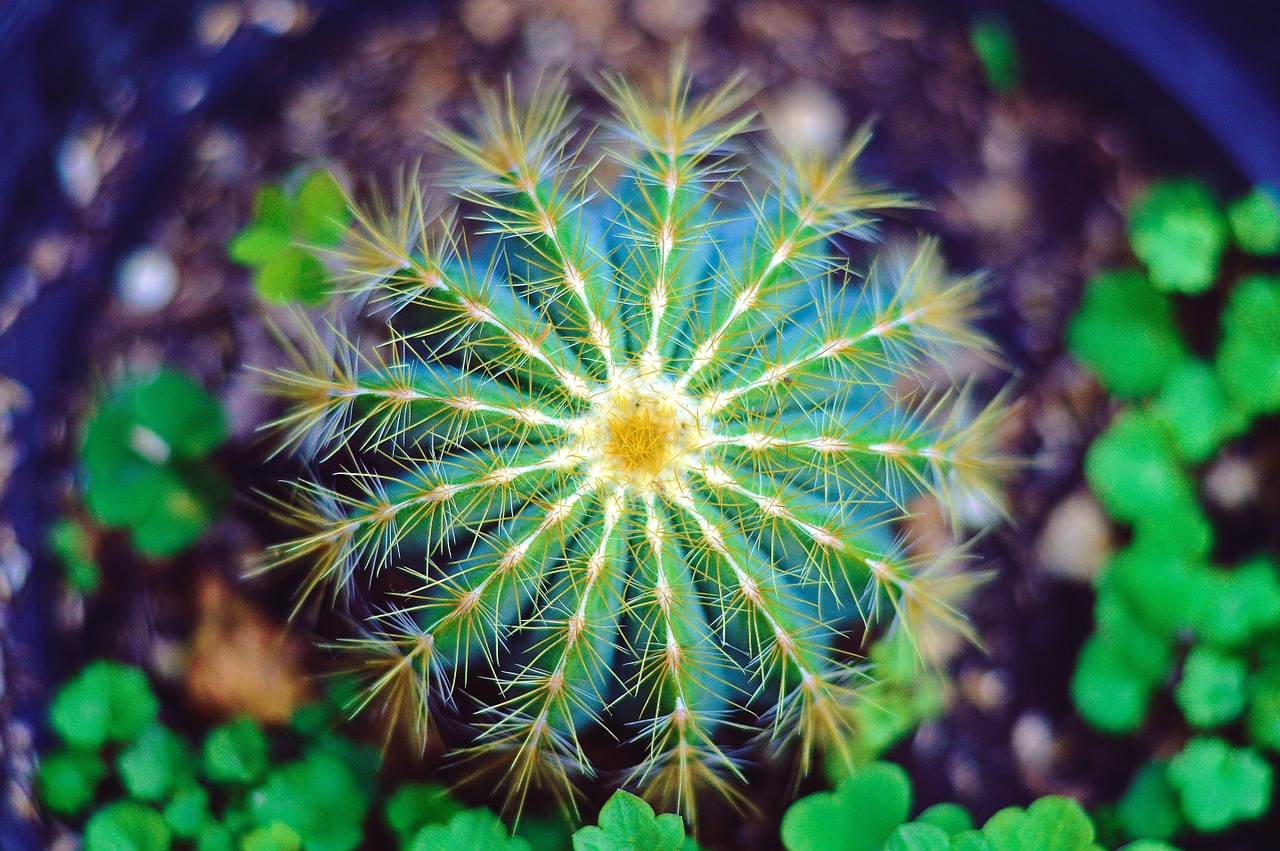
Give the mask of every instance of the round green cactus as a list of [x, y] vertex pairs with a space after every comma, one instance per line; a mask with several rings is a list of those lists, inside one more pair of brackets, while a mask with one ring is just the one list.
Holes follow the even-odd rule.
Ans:
[[412, 588], [349, 640], [370, 680], [361, 700], [410, 719], [421, 737], [460, 692], [483, 695], [470, 754], [496, 756], [517, 806], [535, 783], [570, 799], [573, 779], [595, 773], [581, 733], [602, 724], [645, 754], [623, 783], [692, 814], [695, 793], [707, 786], [729, 791], [737, 769], [730, 742], [752, 727], [777, 744], [796, 743], [803, 771], [816, 753], [847, 754], [858, 687], [873, 674], [840, 638], [861, 619], [913, 635], [932, 621], [960, 625], [953, 604], [971, 582], [952, 568], [955, 552], [923, 554], [907, 546], [899, 526], [914, 495], [932, 493], [948, 507], [994, 502], [1000, 463], [993, 438], [1006, 406], [975, 410], [962, 390], [911, 394], [921, 370], [959, 351], [989, 348], [971, 324], [978, 310], [976, 280], [947, 276], [933, 241], [883, 256], [859, 277], [836, 243], [870, 241], [875, 210], [904, 205], [904, 199], [859, 183], [853, 167], [870, 136], [863, 131], [836, 157], [766, 155], [767, 168], [750, 168], [744, 89], [737, 81], [697, 98], [683, 74], [652, 98], [618, 79], [603, 86], [615, 110], [600, 137], [578, 143], [563, 85], [540, 85], [522, 106], [512, 92], [481, 91], [481, 116], [467, 131], [439, 133], [460, 164], [444, 197], [432, 200], [411, 178], [395, 204], [379, 201], [360, 213], [339, 255], [355, 304], [387, 331], [363, 347], [330, 324], [315, 332], [273, 384], [292, 406], [280, 422], [285, 441], [344, 470], [324, 483], [301, 481], [288, 511], [307, 532], [278, 548], [275, 561], [306, 565], [304, 590], [342, 598], [383, 572]]

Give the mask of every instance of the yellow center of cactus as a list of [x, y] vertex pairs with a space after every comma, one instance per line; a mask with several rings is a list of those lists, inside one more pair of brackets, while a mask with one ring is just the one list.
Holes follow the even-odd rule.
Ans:
[[585, 438], [587, 452], [595, 457], [600, 474], [620, 484], [661, 489], [663, 483], [675, 479], [696, 449], [704, 443], [705, 428], [697, 415], [695, 403], [663, 378], [637, 370], [623, 370], [595, 398]]

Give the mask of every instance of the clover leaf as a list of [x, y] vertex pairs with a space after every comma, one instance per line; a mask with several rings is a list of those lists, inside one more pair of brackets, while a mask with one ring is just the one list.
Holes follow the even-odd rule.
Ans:
[[1262, 256], [1280, 254], [1280, 201], [1274, 193], [1259, 186], [1248, 194], [1229, 205], [1227, 213], [1232, 234], [1237, 245], [1247, 254]]
[[1022, 75], [1017, 44], [1014, 33], [1007, 20], [998, 15], [988, 14], [976, 18], [969, 29], [970, 45], [980, 63], [985, 79], [994, 91], [1000, 94], [1008, 94], [1019, 86]]
[[1171, 837], [1182, 827], [1183, 821], [1176, 792], [1169, 782], [1166, 762], [1149, 762], [1136, 772], [1118, 805], [1117, 812], [1121, 824], [1128, 835], [1163, 839]]
[[1148, 268], [1153, 283], [1162, 290], [1194, 294], [1206, 291], [1214, 282], [1227, 237], [1227, 226], [1223, 214], [1208, 187], [1200, 181], [1188, 179], [1158, 181], [1129, 210], [1128, 231], [1133, 252]]
[[1175, 690], [1175, 698], [1189, 723], [1194, 727], [1205, 729], [1225, 724], [1239, 717], [1244, 709], [1248, 669], [1244, 660], [1236, 656], [1224, 654], [1204, 646], [1196, 646], [1190, 653], [1185, 663], [1182, 678]]
[[1258, 636], [1280, 626], [1280, 572], [1270, 559], [1261, 557], [1245, 562], [1231, 571], [1217, 570], [1207, 575], [1201, 595], [1201, 602], [1191, 625], [1197, 637], [1216, 647], [1241, 648], [1255, 641]]
[[1240, 281], [1230, 293], [1221, 317], [1222, 339], [1216, 356], [1215, 367], [1226, 389], [1237, 406], [1247, 414], [1266, 414], [1280, 411], [1280, 335], [1275, 332], [1280, 326], [1280, 278], [1255, 275]]
[[208, 822], [201, 828], [196, 841], [196, 851], [243, 851], [237, 847], [235, 834], [225, 825], [216, 822]]
[[685, 844], [686, 838], [683, 821], [678, 815], [670, 814], [657, 815], [649, 804], [636, 796], [621, 790], [612, 795], [601, 810], [599, 817], [599, 826], [586, 826], [573, 835], [573, 851], [681, 851]]
[[1081, 806], [1073, 800], [1056, 796], [1037, 799], [1025, 810], [1011, 807], [996, 813], [982, 828], [982, 833], [990, 839], [995, 851], [1102, 851], [1094, 842], [1095, 827]]
[[294, 195], [287, 194], [281, 186], [269, 185], [260, 188], [256, 199], [254, 220], [231, 241], [228, 253], [235, 262], [255, 268], [254, 287], [263, 299], [276, 303], [297, 302], [310, 305], [322, 304], [329, 295], [328, 275], [315, 249], [333, 248], [340, 244], [352, 217], [345, 194], [331, 173], [318, 169], [305, 177]]
[[174, 793], [163, 809], [163, 816], [175, 836], [184, 839], [194, 839], [198, 837], [203, 826], [208, 821], [210, 809], [210, 796], [205, 788], [195, 783], [190, 783]]
[[1156, 685], [1139, 669], [1130, 664], [1122, 649], [1094, 635], [1084, 644], [1070, 684], [1070, 692], [1074, 705], [1085, 720], [1098, 729], [1112, 734], [1135, 731], [1146, 717]]
[[967, 811], [959, 805], [951, 803], [940, 803], [925, 810], [916, 818], [915, 822], [933, 825], [943, 830], [948, 837], [954, 836], [965, 831], [972, 830], [974, 826], [972, 818]]
[[1168, 428], [1182, 458], [1190, 463], [1198, 463], [1208, 459], [1224, 441], [1243, 433], [1249, 425], [1249, 418], [1234, 406], [1229, 395], [1211, 366], [1199, 360], [1187, 359], [1177, 366], [1166, 376], [1153, 409], [1155, 414]]
[[259, 826], [266, 827], [278, 821], [299, 833], [304, 851], [352, 851], [363, 839], [363, 823], [370, 801], [357, 782], [350, 768], [340, 759], [330, 754], [313, 749], [303, 760], [290, 763], [273, 770], [250, 798], [254, 817]]
[[[1139, 618], [1122, 595], [1124, 589], [1119, 580], [1125, 578], [1121, 569], [1120, 575], [1113, 577], [1100, 588], [1095, 607], [1095, 633], [1100, 640], [1122, 650], [1126, 665], [1145, 680], [1154, 684], [1163, 680], [1172, 667], [1173, 657], [1172, 640], [1168, 630], [1161, 632]], [[1123, 559], [1115, 559], [1112, 563], [1127, 564]], [[1184, 605], [1181, 601], [1174, 600], [1172, 606]], [[1193, 605], [1193, 601], [1187, 600], [1185, 605]], [[1194, 586], [1187, 591], [1194, 592]], [[1181, 590], [1175, 588], [1175, 595]]]
[[1274, 752], [1280, 752], [1280, 671], [1273, 663], [1264, 668], [1251, 697], [1246, 722], [1247, 728], [1251, 741]]
[[242, 843], [242, 851], [299, 851], [302, 847], [302, 840], [297, 831], [287, 825], [280, 822], [276, 822], [267, 826], [258, 828], [252, 831], [245, 836]]
[[172, 845], [172, 836], [169, 828], [159, 813], [147, 806], [131, 801], [123, 801], [106, 806], [94, 813], [87, 822], [84, 833], [84, 851], [167, 851]]
[[80, 813], [93, 801], [97, 787], [107, 772], [107, 766], [97, 754], [68, 750], [62, 750], [47, 754], [41, 759], [37, 782], [41, 797], [48, 809], [61, 815], [71, 816]]
[[317, 169], [301, 182], [296, 198], [297, 232], [307, 243], [326, 247], [339, 245], [344, 237], [347, 226], [352, 218], [345, 193], [331, 172]]
[[194, 765], [189, 745], [174, 732], [160, 725], [155, 725], [143, 733], [139, 738], [120, 754], [117, 760], [117, 769], [126, 790], [131, 796], [141, 801], [158, 802], [163, 800], [180, 785], [194, 776]]
[[384, 809], [386, 820], [404, 845], [426, 825], [448, 822], [453, 815], [464, 808], [442, 785], [428, 783], [406, 783], [401, 785], [387, 801]]
[[790, 851], [880, 851], [892, 831], [906, 820], [910, 809], [911, 785], [906, 773], [898, 766], [887, 763], [872, 763], [846, 778], [831, 792], [820, 792], [801, 799], [790, 807], [783, 818], [781, 831], [783, 844]]
[[898, 826], [890, 835], [884, 845], [884, 851], [949, 851], [952, 847], [951, 837], [946, 832], [937, 826], [925, 823], [911, 823]]
[[251, 785], [259, 779], [267, 768], [268, 756], [268, 744], [264, 734], [256, 722], [249, 718], [240, 718], [209, 733], [204, 742], [202, 750], [202, 762], [205, 775], [214, 783], [222, 785], [241, 786]]
[[206, 456], [226, 439], [226, 422], [219, 403], [187, 376], [172, 369], [162, 369], [148, 378], [132, 377], [102, 401], [86, 425], [82, 447], [86, 506], [97, 519], [108, 526], [128, 528], [136, 547], [147, 556], [169, 557], [195, 542], [227, 498], [227, 486], [221, 473], [209, 464]]
[[83, 523], [71, 518], [60, 518], [51, 525], [47, 537], [50, 550], [63, 567], [66, 583], [72, 589], [84, 595], [95, 594], [101, 583], [101, 572], [96, 559], [93, 543], [88, 531]]
[[[433, 824], [423, 827], [407, 847], [407, 851], [531, 851], [531, 847], [525, 839], [511, 836], [505, 824], [488, 809], [467, 809], [454, 814], [447, 824]], [[600, 846], [608, 849], [615, 846]], [[618, 846], [628, 848], [633, 846]]]
[[109, 742], [126, 743], [134, 741], [153, 725], [158, 715], [159, 703], [144, 673], [136, 668], [105, 660], [91, 663], [58, 692], [50, 707], [50, 724], [63, 741], [74, 747], [89, 750], [96, 749]]
[[[1131, 638], [1137, 626], [1163, 638], [1186, 629], [1202, 618], [1206, 597], [1215, 572], [1209, 570], [1186, 541], [1181, 541], [1178, 530], [1167, 530], [1163, 539], [1150, 529], [1158, 528], [1156, 524], [1143, 524], [1130, 545], [1115, 553], [1107, 564], [1100, 586], [1100, 594], [1116, 594], [1133, 616], [1133, 624], [1123, 624], [1121, 612], [1107, 612], [1102, 615], [1116, 621], [1114, 626]], [[1187, 525], [1190, 521], [1179, 518], [1179, 522]], [[1160, 660], [1152, 658], [1152, 667]]]
[[1085, 475], [1092, 490], [1109, 513], [1117, 519], [1130, 522], [1157, 522], [1195, 502], [1195, 487], [1190, 477], [1177, 460], [1177, 449], [1167, 429], [1152, 416], [1140, 411], [1130, 410], [1121, 413], [1088, 449], [1085, 459]]
[[1067, 329], [1067, 343], [1073, 355], [1089, 368], [1110, 392], [1121, 398], [1135, 398], [1155, 393], [1171, 370], [1187, 356], [1187, 350], [1175, 325], [1172, 305], [1165, 294], [1155, 289], [1140, 272], [1126, 270], [1100, 272], [1087, 281], [1080, 305]]
[[1191, 825], [1199, 831], [1209, 833], [1223, 830], [1235, 823], [1260, 817], [1270, 806], [1273, 779], [1271, 766], [1252, 748], [1235, 748], [1220, 738], [1198, 737], [1191, 740], [1183, 750], [1171, 760], [1168, 769], [1169, 781], [1178, 793], [1183, 813]]

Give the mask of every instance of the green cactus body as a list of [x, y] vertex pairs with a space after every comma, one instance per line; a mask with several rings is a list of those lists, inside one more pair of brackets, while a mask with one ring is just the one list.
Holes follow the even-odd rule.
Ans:
[[869, 239], [873, 211], [904, 200], [861, 186], [852, 172], [866, 133], [835, 158], [777, 158], [771, 172], [744, 170], [734, 153], [749, 123], [738, 83], [694, 99], [683, 76], [653, 100], [618, 80], [604, 88], [615, 109], [603, 155], [590, 166], [573, 136], [564, 87], [544, 84], [520, 107], [511, 93], [481, 92], [482, 118], [467, 132], [440, 133], [461, 162], [454, 199], [475, 227], [435, 214], [413, 178], [396, 204], [377, 203], [358, 217], [341, 255], [355, 299], [389, 328], [385, 341], [365, 349], [320, 330], [273, 381], [293, 406], [280, 422], [287, 440], [346, 469], [327, 485], [301, 481], [291, 512], [308, 532], [277, 549], [277, 561], [306, 564], [305, 592], [342, 594], [394, 566], [417, 588], [352, 641], [370, 678], [364, 698], [408, 717], [424, 737], [434, 712], [477, 683], [495, 684], [501, 697], [477, 718], [473, 753], [498, 755], [517, 803], [538, 782], [570, 799], [572, 777], [594, 774], [579, 735], [598, 723], [634, 740], [646, 755], [623, 782], [692, 814], [695, 793], [706, 785], [728, 790], [738, 770], [722, 739], [725, 726], [753, 726], [777, 744], [796, 742], [804, 770], [815, 753], [843, 753], [864, 666], [832, 644], [860, 615], [912, 633], [932, 619], [959, 620], [950, 603], [966, 581], [945, 568], [949, 553], [919, 556], [894, 535], [907, 499], [919, 493], [994, 500], [997, 405], [975, 415], [960, 392], [928, 404], [896, 405], [902, 380], [949, 352], [987, 347], [970, 324], [976, 312], [976, 281], [947, 277], [932, 241], [877, 261], [858, 283], [833, 238]]

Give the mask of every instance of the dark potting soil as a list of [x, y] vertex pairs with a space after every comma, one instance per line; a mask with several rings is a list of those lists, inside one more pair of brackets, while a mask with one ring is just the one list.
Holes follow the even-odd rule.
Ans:
[[[982, 819], [1001, 807], [1050, 793], [1071, 794], [1090, 807], [1116, 798], [1135, 768], [1151, 751], [1170, 752], [1180, 744], [1172, 711], [1140, 740], [1111, 740], [1090, 731], [1072, 712], [1066, 688], [1077, 650], [1092, 624], [1089, 582], [1111, 544], [1105, 520], [1081, 493], [1080, 457], [1109, 414], [1106, 396], [1063, 354], [1062, 335], [1084, 279], [1096, 269], [1125, 262], [1122, 205], [1149, 180], [1154, 140], [1143, 140], [1143, 128], [1064, 97], [1035, 79], [1012, 96], [997, 97], [985, 84], [960, 22], [909, 6], [755, 0], [719, 6], [704, 0], [465, 0], [444, 14], [388, 2], [352, 31], [312, 30], [305, 8], [288, 1], [210, 3], [196, 17], [189, 38], [215, 51], [242, 27], [270, 28], [291, 46], [201, 123], [139, 246], [150, 266], [121, 265], [120, 284], [90, 331], [93, 381], [162, 360], [178, 365], [220, 391], [232, 418], [233, 442], [223, 455], [242, 495], [273, 487], [287, 470], [255, 433], [274, 411], [247, 365], [280, 364], [244, 270], [226, 259], [226, 243], [249, 218], [255, 189], [306, 161], [321, 159], [354, 180], [388, 184], [405, 165], [437, 156], [425, 136], [432, 123], [467, 113], [471, 78], [526, 80], [545, 68], [568, 68], [570, 84], [589, 110], [602, 106], [589, 80], [612, 70], [643, 80], [666, 71], [673, 43], [690, 42], [694, 78], [709, 84], [742, 67], [758, 87], [762, 126], [830, 145], [873, 116], [879, 132], [863, 164], [866, 176], [917, 194], [929, 208], [886, 223], [888, 240], [936, 231], [956, 271], [989, 270], [989, 332], [1001, 343], [1022, 402], [1011, 447], [1030, 461], [1009, 488], [1012, 523], [988, 533], [978, 550], [994, 575], [968, 606], [986, 649], [960, 648], [952, 661], [956, 684], [947, 712], [892, 751], [916, 781], [918, 806], [956, 800]], [[73, 602], [64, 607], [69, 643], [80, 653], [112, 652], [176, 678], [175, 648], [189, 636], [199, 576], [218, 575], [283, 619], [291, 603], [288, 576], [238, 579], [263, 546], [283, 535], [246, 496], [191, 557], [170, 565], [142, 566], [119, 544], [107, 545], [107, 589], [85, 620]], [[112, 199], [145, 147], [129, 133], [128, 104], [116, 114], [87, 115], [64, 144], [62, 183], [79, 208], [79, 218], [45, 234], [30, 252], [33, 274], [52, 277], [84, 243], [86, 228], [110, 228]], [[711, 807], [704, 820], [707, 848], [776, 848], [777, 822], [794, 792], [790, 767], [757, 759], [746, 767], [759, 817], [740, 819]], [[1008, 373], [977, 362], [960, 365], [985, 392], [994, 392]], [[1187, 848], [1253, 849], [1264, 826]], [[1257, 435], [1275, 489], [1277, 434]], [[300, 625], [328, 637], [343, 634], [339, 617]], [[173, 298], [158, 309], [146, 304], [174, 286]], [[199, 98], [198, 83], [173, 96]], [[603, 788], [587, 793], [593, 804], [608, 795]], [[484, 789], [462, 793], [481, 803]]]

